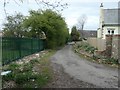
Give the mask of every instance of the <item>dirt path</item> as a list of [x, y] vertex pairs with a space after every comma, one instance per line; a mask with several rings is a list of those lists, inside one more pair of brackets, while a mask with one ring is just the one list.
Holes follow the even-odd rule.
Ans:
[[117, 88], [118, 86], [118, 70], [114, 68], [107, 67], [99, 64], [93, 63], [90, 62], [86, 60], [81, 58], [74, 53], [71, 49], [72, 49], [72, 46], [68, 45], [63, 48], [63, 49], [58, 51], [54, 56], [52, 56], [51, 60], [55, 75], [53, 82], [49, 85], [47, 86], [49, 87], [53, 87], [60, 88], [58, 87], [64, 88], [73, 87], [80, 87], [84, 88], [88, 87], [88, 88], [92, 87], [111, 88]]

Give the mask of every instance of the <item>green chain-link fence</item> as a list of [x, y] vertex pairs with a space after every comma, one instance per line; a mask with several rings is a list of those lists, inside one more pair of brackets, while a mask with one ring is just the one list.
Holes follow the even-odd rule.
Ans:
[[38, 52], [44, 49], [45, 47], [45, 40], [39, 39], [22, 38], [16, 38], [2, 37], [2, 64], [4, 65], [9, 63], [15, 60], [17, 60], [25, 56]]

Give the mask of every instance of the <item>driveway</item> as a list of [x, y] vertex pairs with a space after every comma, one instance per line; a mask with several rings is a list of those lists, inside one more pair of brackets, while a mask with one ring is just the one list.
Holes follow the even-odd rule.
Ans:
[[64, 72], [68, 74], [69, 76], [74, 78], [74, 79], [89, 83], [102, 88], [117, 88], [118, 86], [118, 70], [117, 68], [113, 68], [109, 67], [99, 64], [93, 63], [89, 61], [82, 58], [81, 58], [72, 51], [72, 46], [70, 45], [68, 45], [66, 46], [62, 49], [58, 51], [55, 55], [51, 57], [51, 61], [52, 63], [58, 65], [56, 64], [61, 65], [62, 69], [63, 67]]

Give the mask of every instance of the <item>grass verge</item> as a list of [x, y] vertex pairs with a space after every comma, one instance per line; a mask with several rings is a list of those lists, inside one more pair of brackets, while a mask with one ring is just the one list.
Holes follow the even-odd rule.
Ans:
[[85, 42], [80, 42], [82, 43], [78, 43], [73, 46], [73, 51], [79, 55], [81, 57], [86, 59], [95, 63], [102, 64], [114, 67], [118, 67], [119, 63], [118, 64], [118, 60], [111, 58], [97, 58], [99, 57], [94, 55], [95, 50], [98, 50], [96, 48], [92, 47], [88, 44]]
[[52, 78], [52, 70], [50, 64], [49, 58], [56, 52], [52, 50], [48, 50], [46, 51], [45, 51], [42, 53], [41, 54], [39, 57], [40, 58], [32, 59], [28, 62], [26, 64], [25, 62], [21, 64], [14, 62], [8, 65], [3, 67], [4, 72], [5, 71], [9, 70], [12, 72], [6, 75], [3, 75], [2, 80], [3, 88], [41, 88], [45, 86]]

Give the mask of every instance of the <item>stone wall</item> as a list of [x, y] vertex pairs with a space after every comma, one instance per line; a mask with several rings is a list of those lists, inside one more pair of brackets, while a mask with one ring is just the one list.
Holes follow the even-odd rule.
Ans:
[[108, 58], [111, 57], [112, 47], [112, 39], [113, 35], [106, 35], [106, 55]]
[[112, 39], [112, 48], [111, 57], [118, 59], [120, 59], [120, 35], [114, 35]]
[[106, 35], [106, 39], [92, 38], [88, 38], [87, 42], [92, 46], [99, 49], [97, 50], [99, 51], [94, 52], [97, 54], [95, 55], [100, 55], [102, 57], [106, 57], [110, 58], [119, 59], [120, 61], [120, 35]]
[[120, 35], [106, 35], [106, 55], [107, 57], [111, 57], [116, 59], [120, 59], [120, 49], [119, 51], [120, 47]]

